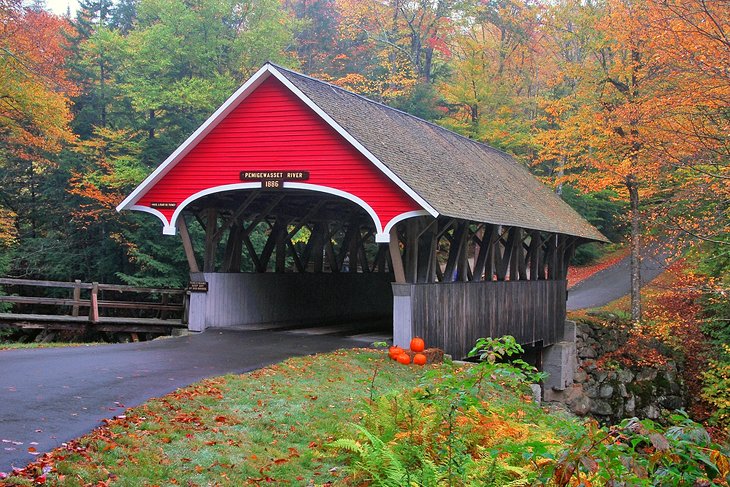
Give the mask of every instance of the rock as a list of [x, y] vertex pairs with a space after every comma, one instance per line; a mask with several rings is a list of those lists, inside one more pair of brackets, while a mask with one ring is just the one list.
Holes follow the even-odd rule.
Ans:
[[610, 416], [613, 412], [611, 407], [609, 403], [605, 401], [599, 400], [594, 400], [591, 402], [590, 411], [595, 414], [606, 416]]
[[599, 396], [602, 398], [608, 398], [612, 396], [614, 391], [614, 388], [609, 384], [603, 384], [600, 388], [599, 392]]
[[651, 419], [658, 419], [660, 415], [660, 410], [657, 406], [652, 404], [652, 405], [647, 406], [643, 411], [645, 417]]
[[619, 370], [617, 374], [617, 378], [620, 382], [624, 383], [628, 383], [633, 381], [635, 377], [635, 374], [629, 369], [623, 369], [623, 368]]
[[583, 390], [585, 395], [590, 398], [594, 398], [598, 397], [599, 393], [599, 385], [595, 382], [591, 381], [589, 382], [584, 384], [583, 386]]
[[578, 383], [582, 383], [586, 381], [588, 379], [588, 375], [582, 367], [578, 367], [574, 375], [574, 382]]
[[597, 370], [597, 366], [595, 365], [595, 361], [591, 359], [589, 359], [582, 362], [582, 368], [589, 374], [596, 370]]
[[603, 370], [597, 370], [594, 374], [594, 376], [597, 382], [603, 382], [607, 379], [608, 375], [608, 372]]
[[583, 388], [581, 384], [573, 384], [564, 390], [560, 391], [549, 389], [545, 389], [543, 392], [543, 401], [548, 402], [560, 402], [564, 404], [569, 405], [579, 398], [584, 396]]
[[542, 396], [542, 390], [540, 385], [538, 384], [530, 384], [530, 387], [532, 391], [533, 399], [536, 404], [540, 404]]
[[589, 346], [584, 346], [578, 353], [579, 357], [582, 358], [596, 358], [597, 355], [595, 349]]
[[678, 396], [668, 396], [660, 402], [661, 406], [667, 409], [671, 410], [675, 410], [680, 409], [684, 407], [684, 402], [682, 398]]
[[575, 414], [579, 416], [584, 416], [591, 411], [591, 399], [583, 395], [583, 396], [578, 397], [569, 404], [570, 410]]
[[636, 411], [635, 410], [635, 398], [633, 394], [629, 394], [628, 398], [625, 403], [624, 407], [626, 415], [629, 416], [634, 416]]
[[646, 380], [652, 381], [656, 378], [658, 373], [657, 369], [649, 367], [642, 367], [640, 371], [636, 375], [636, 380], [639, 381], [648, 381]]
[[619, 383], [618, 386], [618, 391], [621, 397], [625, 398], [629, 397], [629, 394], [624, 383]]

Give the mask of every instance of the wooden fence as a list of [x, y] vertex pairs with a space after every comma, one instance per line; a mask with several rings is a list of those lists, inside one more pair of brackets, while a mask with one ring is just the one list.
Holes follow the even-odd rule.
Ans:
[[[119, 285], [82, 282], [78, 280], [71, 282], [4, 278], [0, 278], [0, 283], [5, 289], [38, 288], [44, 290], [22, 295], [0, 295], [0, 303], [10, 303], [32, 307], [33, 313], [0, 313], [0, 321], [17, 323], [24, 327], [41, 327], [32, 324], [42, 323], [44, 328], [73, 328], [74, 323], [100, 324], [99, 330], [113, 331], [115, 325], [129, 330], [142, 331], [154, 331], [158, 326], [177, 327], [183, 326], [187, 322], [188, 306], [188, 298], [186, 289], [160, 288], [149, 288]], [[111, 313], [115, 316], [102, 316], [101, 310], [126, 310], [126, 311]], [[39, 307], [54, 307], [52, 312], [37, 312]], [[66, 297], [49, 296], [48, 294], [62, 294], [66, 290]], [[144, 313], [157, 315], [152, 317], [138, 316]], [[88, 312], [82, 313], [83, 308], [88, 308]], [[135, 299], [127, 299], [131, 293]]]

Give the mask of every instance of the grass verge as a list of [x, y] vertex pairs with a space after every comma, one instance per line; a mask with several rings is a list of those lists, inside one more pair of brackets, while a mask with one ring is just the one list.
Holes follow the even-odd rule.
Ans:
[[[328, 446], [337, 438], [353, 435], [372, 398], [417, 387], [428, 370], [438, 370], [439, 366], [407, 367], [388, 360], [382, 351], [352, 350], [291, 359], [280, 364], [240, 376], [227, 376], [206, 380], [130, 410], [88, 435], [42, 457], [20, 476], [5, 479], [13, 485], [34, 485], [39, 477], [47, 484], [63, 486], [96, 485], [134, 486], [173, 485], [354, 485], [343, 472], [344, 456]], [[579, 424], [561, 415], [548, 414], [521, 395], [493, 392], [493, 411], [522, 422], [527, 410], [530, 424], [516, 427], [530, 431], [529, 437], [540, 435], [551, 438], [565, 437], [567, 431], [575, 431]]]
[[241, 376], [226, 376], [204, 381], [129, 410], [88, 435], [46, 455], [10, 477], [0, 476], [0, 485], [109, 486], [240, 486], [251, 485], [358, 486], [451, 485], [455, 486], [582, 485], [607, 486], [622, 478], [624, 485], [729, 486], [730, 460], [725, 449], [711, 443], [704, 428], [679, 415], [667, 429], [648, 420], [601, 428], [594, 422], [583, 423], [568, 415], [538, 406], [527, 393], [526, 377], [516, 365], [484, 362], [479, 365], [408, 367], [389, 361], [384, 353], [371, 350], [352, 350], [299, 358]]

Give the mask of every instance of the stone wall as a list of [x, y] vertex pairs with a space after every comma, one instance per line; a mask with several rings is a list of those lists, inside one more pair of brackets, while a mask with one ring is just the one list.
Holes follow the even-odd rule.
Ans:
[[618, 326], [590, 323], [578, 323], [576, 329], [576, 340], [577, 360], [573, 385], [562, 391], [544, 390], [543, 400], [564, 402], [576, 415], [591, 415], [602, 421], [615, 422], [627, 417], [634, 417], [655, 419], [659, 417], [662, 409], [673, 410], [685, 407], [687, 402], [684, 389], [676, 363], [671, 360], [661, 364], [651, 364], [639, 366], [625, 366], [614, 360], [606, 360], [606, 355], [614, 352], [629, 339], [628, 331]]

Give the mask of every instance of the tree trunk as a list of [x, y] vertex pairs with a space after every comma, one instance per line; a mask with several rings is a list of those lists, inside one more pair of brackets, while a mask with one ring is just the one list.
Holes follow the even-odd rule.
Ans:
[[641, 233], [639, 205], [638, 183], [634, 174], [626, 176], [626, 186], [629, 192], [631, 229], [630, 240], [630, 261], [631, 303], [631, 318], [633, 323], [637, 324], [641, 322], [641, 241]]

